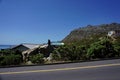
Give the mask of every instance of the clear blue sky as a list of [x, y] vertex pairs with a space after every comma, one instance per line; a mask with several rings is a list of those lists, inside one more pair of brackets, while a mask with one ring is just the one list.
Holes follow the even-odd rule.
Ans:
[[97, 25], [107, 23], [115, 22], [119, 23], [120, 21], [120, 0], [0, 0], [0, 44], [11, 44], [30, 43], [43, 43], [47, 42], [48, 39], [51, 39], [53, 41], [59, 41], [61, 40], [70, 33], [71, 30], [91, 24], [92, 25]]

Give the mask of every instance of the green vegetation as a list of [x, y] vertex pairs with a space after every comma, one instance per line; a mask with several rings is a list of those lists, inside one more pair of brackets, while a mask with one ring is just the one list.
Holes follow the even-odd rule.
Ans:
[[17, 65], [21, 63], [22, 61], [22, 56], [16, 52], [9, 50], [2, 50], [4, 51], [0, 51], [0, 55], [1, 53], [0, 58], [0, 66], [9, 65]]
[[30, 57], [30, 61], [35, 64], [43, 64], [44, 62], [44, 58], [43, 60], [44, 56], [43, 54], [35, 54], [37, 55], [33, 55]]
[[[54, 50], [53, 54], [57, 54], [55, 55], [59, 56], [54, 58], [54, 55], [53, 57], [54, 59], [64, 61], [74, 61], [78, 60], [85, 59], [84, 56], [85, 58], [86, 48], [85, 46], [76, 46], [72, 44], [73, 45], [67, 45], [61, 46], [58, 48]], [[57, 58], [58, 58], [60, 59], [55, 59]]]
[[54, 51], [51, 56], [52, 56], [52, 61], [56, 60], [54, 61], [60, 61], [61, 60], [61, 56]]
[[[62, 46], [54, 50], [56, 51], [52, 52], [57, 55], [58, 53], [60, 57], [58, 57], [58, 58], [59, 58], [64, 61], [76, 61], [85, 60], [98, 59], [111, 58], [120, 57], [120, 43], [116, 40], [117, 41], [112, 41], [112, 40], [106, 37], [103, 37], [97, 41], [93, 42], [90, 44], [90, 43], [85, 45], [85, 44], [80, 46], [78, 43], [76, 46], [76, 42], [72, 43], [71, 44]], [[59, 60], [57, 59], [56, 59], [57, 57], [56, 58], [53, 59]]]
[[112, 43], [107, 39], [103, 39], [103, 40], [96, 42], [90, 45], [90, 47], [87, 52], [87, 57], [94, 58], [108, 58], [115, 57], [116, 53], [115, 55], [115, 51]]
[[17, 65], [21, 63], [21, 57], [22, 56], [18, 55], [11, 54], [6, 56], [1, 56], [0, 59], [0, 65]]

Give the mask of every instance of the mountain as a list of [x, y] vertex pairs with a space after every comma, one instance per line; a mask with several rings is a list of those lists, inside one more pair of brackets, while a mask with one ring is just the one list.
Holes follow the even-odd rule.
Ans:
[[[81, 27], [70, 32], [70, 34], [65, 37], [62, 41], [65, 43], [69, 43], [73, 42], [80, 41], [88, 40], [89, 42], [88, 38], [89, 39], [95, 40], [94, 39], [99, 38], [103, 36], [106, 36], [109, 31], [120, 30], [120, 24], [118, 23], [110, 23], [112, 24], [108, 24], [94, 25], [96, 26], [92, 25], [89, 25], [85, 27]], [[95, 38], [93, 39], [91, 38]]]

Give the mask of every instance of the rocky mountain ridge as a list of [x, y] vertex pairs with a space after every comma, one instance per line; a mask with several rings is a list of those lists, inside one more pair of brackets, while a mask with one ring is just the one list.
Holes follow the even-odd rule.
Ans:
[[70, 32], [70, 34], [65, 37], [62, 41], [66, 43], [67, 41], [67, 43], [77, 41], [84, 39], [90, 38], [92, 35], [103, 35], [101, 34], [107, 35], [107, 34], [109, 31], [120, 30], [120, 24], [118, 23], [110, 23], [112, 24], [107, 24], [97, 25], [93, 26], [95, 25], [89, 25], [85, 27], [81, 27]]

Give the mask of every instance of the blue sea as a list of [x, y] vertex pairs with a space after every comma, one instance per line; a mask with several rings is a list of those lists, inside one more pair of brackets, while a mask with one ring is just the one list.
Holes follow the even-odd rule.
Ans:
[[14, 45], [0, 45], [0, 49], [7, 49], [12, 47]]

